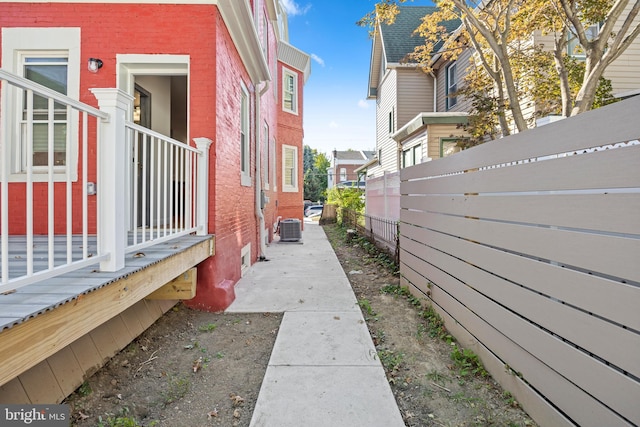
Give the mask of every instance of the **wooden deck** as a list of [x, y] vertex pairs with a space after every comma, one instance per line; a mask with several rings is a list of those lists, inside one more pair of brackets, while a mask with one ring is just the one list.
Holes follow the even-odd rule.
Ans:
[[[188, 235], [129, 254], [126, 259], [126, 267], [117, 272], [99, 272], [98, 264], [23, 287], [13, 292], [0, 295], [0, 401], [19, 403], [50, 403], [61, 400], [81, 383], [85, 377], [121, 349], [172, 306], [177, 301], [153, 302], [145, 300], [148, 296], [214, 254], [214, 236]], [[43, 365], [52, 382], [51, 391], [43, 394], [43, 383], [35, 381], [30, 387], [31, 377], [42, 376]], [[110, 323], [106, 330], [110, 342], [105, 349], [99, 338], [89, 336]], [[122, 324], [127, 338], [118, 337], [121, 333], [107, 330], [116, 323]], [[20, 256], [17, 252], [21, 246], [18, 238], [12, 238], [12, 257]], [[69, 379], [68, 363], [79, 366]], [[66, 246], [60, 244], [61, 258], [66, 256]], [[99, 355], [89, 362], [83, 353]], [[63, 371], [56, 372], [56, 365]], [[134, 318], [130, 323], [126, 317]], [[28, 374], [35, 369], [36, 373]]]

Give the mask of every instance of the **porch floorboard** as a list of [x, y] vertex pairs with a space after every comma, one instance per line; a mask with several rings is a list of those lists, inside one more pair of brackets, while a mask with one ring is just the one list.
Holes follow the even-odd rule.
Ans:
[[[148, 247], [138, 252], [127, 254], [124, 268], [116, 272], [108, 272], [98, 271], [98, 263], [52, 278], [22, 287], [10, 294], [0, 294], [0, 332], [78, 298], [82, 295], [89, 293], [121, 279], [186, 250], [195, 245], [211, 238], [211, 236], [188, 235]], [[14, 277], [22, 271], [26, 271], [26, 260], [23, 267], [14, 265], [15, 260], [26, 259], [26, 236], [9, 236], [10, 268], [10, 277]], [[61, 260], [66, 259], [66, 240], [56, 236], [55, 257]], [[74, 235], [73, 242], [74, 252], [79, 254], [81, 250], [82, 238]], [[46, 236], [38, 236], [34, 241], [34, 247], [39, 248], [46, 247]], [[89, 239], [89, 253], [95, 252], [96, 242], [95, 235]], [[38, 271], [38, 264], [34, 262], [34, 270]], [[131, 232], [128, 241], [133, 241]]]

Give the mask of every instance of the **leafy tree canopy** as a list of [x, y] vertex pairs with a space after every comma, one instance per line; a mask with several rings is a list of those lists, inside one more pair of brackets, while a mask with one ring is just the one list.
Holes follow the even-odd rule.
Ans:
[[[476, 117], [470, 121], [480, 126], [475, 129], [478, 138], [495, 136], [498, 128], [503, 135], [510, 134], [509, 119], [520, 132], [531, 126], [527, 121], [522, 110], [532, 101], [541, 114], [555, 113], [569, 117], [606, 103], [611, 91], [610, 82], [602, 77], [606, 68], [627, 49], [640, 33], [640, 24], [636, 18], [640, 10], [640, 0], [493, 0], [489, 2], [462, 0], [435, 0], [438, 11], [425, 17], [415, 32], [426, 40], [411, 56], [411, 60], [421, 65], [426, 72], [434, 66], [433, 46], [444, 41], [440, 54], [446, 60], [456, 60], [465, 49], [473, 48], [474, 52], [461, 93], [471, 100]], [[375, 10], [357, 23], [376, 27], [380, 23], [393, 23], [398, 13], [398, 5], [404, 0], [386, 0], [377, 4]], [[441, 23], [452, 19], [460, 19], [462, 24], [458, 31], [447, 33]], [[535, 45], [533, 35], [549, 36], [551, 46]], [[581, 55], [580, 61], [575, 56], [576, 52]]]
[[317, 149], [313, 149], [305, 144], [303, 152], [304, 195], [304, 200], [320, 201], [324, 201], [327, 187], [327, 174], [330, 164], [327, 156], [323, 153], [319, 153]]

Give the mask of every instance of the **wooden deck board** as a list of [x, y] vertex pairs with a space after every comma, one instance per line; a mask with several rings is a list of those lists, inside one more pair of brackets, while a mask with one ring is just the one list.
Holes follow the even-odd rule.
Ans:
[[[104, 285], [94, 286], [69, 302], [48, 310], [43, 306], [30, 306], [26, 311], [24, 305], [0, 304], [0, 316], [10, 310], [26, 315], [0, 332], [0, 384], [4, 384], [19, 376], [31, 403], [40, 402], [40, 393], [24, 382], [30, 380], [32, 373], [42, 371], [37, 364], [46, 363], [46, 359], [85, 335], [89, 333], [101, 358], [111, 357], [113, 352], [127, 345], [134, 336], [120, 315], [135, 304], [146, 303], [144, 298], [180, 274], [197, 265], [211, 255], [211, 236], [185, 236], [172, 242], [144, 249], [146, 254], [155, 252], [155, 256], [136, 258], [148, 261], [147, 267], [126, 268], [116, 273], [100, 273], [104, 278]], [[177, 301], [156, 301], [148, 307], [157, 306], [161, 313], [171, 308]], [[46, 391], [50, 401], [57, 400], [58, 391], [54, 388]], [[125, 334], [128, 342], [121, 341]], [[103, 338], [110, 342], [101, 344]], [[155, 259], [167, 255], [163, 260]], [[38, 294], [27, 294], [34, 297]]]
[[[211, 237], [189, 235], [167, 242], [161, 243], [127, 255], [125, 267], [117, 272], [103, 272], [97, 271], [97, 264], [87, 267], [53, 278], [20, 288], [16, 292], [0, 296], [0, 331], [10, 328], [28, 319], [64, 304], [90, 292], [127, 277], [185, 250], [202, 241]], [[10, 252], [13, 256], [26, 257], [24, 236], [10, 236]], [[56, 238], [56, 242], [63, 241], [55, 246], [57, 257], [63, 257], [66, 250], [66, 241]], [[37, 246], [46, 248], [46, 236], [35, 236], [39, 238]], [[82, 240], [74, 238], [74, 250], [81, 251]], [[10, 277], [17, 273], [12, 267]]]

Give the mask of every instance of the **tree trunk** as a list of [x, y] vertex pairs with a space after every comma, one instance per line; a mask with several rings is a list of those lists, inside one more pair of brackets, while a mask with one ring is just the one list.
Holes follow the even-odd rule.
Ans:
[[521, 107], [519, 98], [514, 79], [513, 74], [506, 50], [507, 46], [501, 44], [502, 51], [496, 53], [502, 69], [502, 74], [508, 97], [510, 104], [510, 108], [512, 112], [514, 122], [519, 133], [528, 129]]

